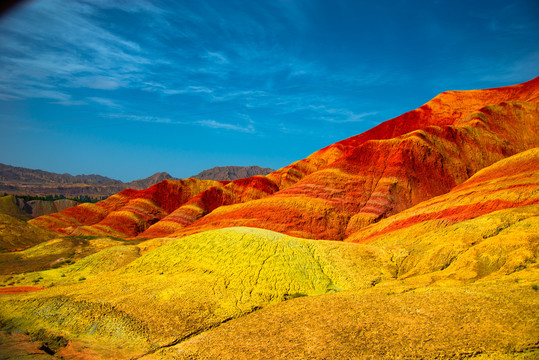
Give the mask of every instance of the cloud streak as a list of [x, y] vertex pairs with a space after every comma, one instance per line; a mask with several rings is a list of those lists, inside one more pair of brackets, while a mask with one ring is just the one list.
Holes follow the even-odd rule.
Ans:
[[[117, 113], [110, 113], [101, 115], [106, 118], [130, 122], [139, 122], [159, 124], [170, 125], [180, 125], [184, 126], [188, 125], [193, 126], [200, 126], [208, 128], [247, 133], [252, 134], [256, 132], [255, 125], [253, 121], [246, 115], [240, 115], [240, 118], [248, 123], [244, 125], [228, 123], [211, 119], [198, 120], [186, 119], [179, 120], [167, 117], [163, 117]], [[92, 98], [93, 101], [107, 103], [102, 99]]]
[[251, 124], [244, 126], [219, 122], [218, 122], [214, 120], [202, 120], [195, 122], [195, 123], [202, 126], [217, 129], [222, 129], [242, 132], [245, 133], [254, 133], [255, 129], [253, 125]]

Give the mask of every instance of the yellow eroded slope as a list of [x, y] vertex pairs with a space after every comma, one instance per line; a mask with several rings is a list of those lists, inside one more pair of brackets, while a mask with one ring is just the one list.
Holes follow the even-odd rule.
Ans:
[[[43, 280], [61, 280], [62, 275], [75, 280], [76, 284], [52, 287], [45, 290], [28, 294], [1, 297], [0, 316], [12, 328], [35, 332], [42, 328], [62, 334], [65, 338], [91, 342], [91, 347], [126, 348], [129, 354], [144, 353], [156, 347], [170, 344], [270, 304], [302, 296], [324, 294], [342, 290], [367, 288], [390, 277], [396, 270], [389, 265], [389, 259], [383, 250], [361, 245], [299, 239], [265, 230], [246, 228], [233, 228], [206, 232], [175, 240], [148, 253], [118, 270], [102, 276], [95, 276], [104, 260], [117, 257], [119, 253], [134, 254], [131, 246], [109, 248], [65, 268], [39, 272]], [[25, 274], [30, 278], [35, 275]]]
[[396, 278], [383, 281], [370, 289], [345, 291], [333, 294], [297, 299], [272, 305], [252, 314], [229, 322], [216, 329], [203, 333], [175, 346], [162, 349], [142, 359], [310, 359], [314, 358], [335, 359], [393, 359], [397, 358], [446, 359], [462, 358], [495, 359], [536, 359], [539, 334], [539, 267], [537, 263], [539, 252], [539, 205], [502, 210], [444, 228], [439, 228], [415, 237], [410, 233], [400, 234], [398, 230], [387, 237], [366, 247], [378, 247], [390, 255]]

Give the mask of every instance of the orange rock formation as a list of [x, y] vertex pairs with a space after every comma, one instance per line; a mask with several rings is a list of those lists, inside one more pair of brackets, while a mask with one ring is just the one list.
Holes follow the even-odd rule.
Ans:
[[446, 193], [463, 183], [480, 170], [504, 158], [539, 146], [539, 77], [523, 84], [486, 90], [450, 91], [441, 94], [419, 108], [387, 121], [361, 134], [336, 143], [318, 151], [306, 158], [265, 176], [256, 176], [231, 182], [202, 181], [193, 179], [178, 181], [167, 180], [142, 191], [127, 190], [96, 204], [85, 204], [56, 214], [33, 219], [32, 223], [54, 230], [70, 234], [107, 234], [125, 237], [177, 237], [212, 229], [235, 226], [257, 227], [306, 238], [342, 240], [368, 226], [426, 200]]

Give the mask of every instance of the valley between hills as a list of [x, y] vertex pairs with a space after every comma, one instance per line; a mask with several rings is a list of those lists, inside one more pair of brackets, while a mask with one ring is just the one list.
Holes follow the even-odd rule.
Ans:
[[493, 89], [444, 92], [417, 109], [387, 121], [363, 133], [340, 141], [272, 173], [233, 180], [166, 179], [144, 189], [125, 189], [101, 201], [86, 203], [26, 221], [7, 215], [0, 215], [0, 359], [528, 359], [539, 358], [539, 77], [525, 83]]

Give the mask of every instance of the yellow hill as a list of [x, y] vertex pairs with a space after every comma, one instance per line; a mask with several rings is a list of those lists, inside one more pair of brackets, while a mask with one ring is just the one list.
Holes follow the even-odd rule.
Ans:
[[23, 202], [12, 195], [0, 196], [0, 214], [8, 215], [19, 219], [28, 220], [32, 218], [32, 216], [21, 209], [19, 202]]
[[[397, 232], [388, 239], [367, 245], [392, 255], [386, 267], [395, 269], [394, 278], [383, 281], [369, 289], [345, 291], [334, 294], [310, 297], [274, 304], [250, 315], [229, 322], [213, 330], [203, 333], [175, 346], [162, 349], [142, 359], [300, 359], [323, 358], [328, 359], [461, 358], [474, 357], [480, 359], [535, 359], [539, 355], [536, 342], [539, 335], [539, 308], [536, 303], [539, 292], [539, 205], [502, 210], [441, 229], [437, 229], [417, 237], [399, 237]], [[355, 264], [361, 264], [363, 259], [358, 257]]]
[[53, 232], [34, 225], [29, 224], [23, 221], [11, 216], [3, 214], [0, 214], [0, 252], [19, 250], [24, 249], [57, 236], [57, 234]]
[[531, 360], [538, 358], [537, 341], [539, 334], [537, 299], [538, 293], [525, 278], [539, 278], [538, 270], [534, 270], [500, 280], [461, 286], [431, 287], [394, 294], [378, 287], [360, 292], [344, 292], [336, 294], [296, 299], [271, 306], [249, 315], [229, 322], [215, 329], [194, 337], [173, 347], [165, 348], [140, 360], [163, 359], [337, 359], [521, 359]]
[[391, 275], [393, 268], [384, 266], [386, 255], [382, 250], [354, 244], [299, 239], [265, 230], [246, 228], [233, 228], [208, 232], [173, 241], [150, 252], [116, 271], [100, 276], [96, 276], [106, 266], [99, 268], [105, 259], [117, 259], [120, 252], [129, 261], [138, 255], [131, 245], [107, 249], [68, 267], [23, 275], [28, 279], [42, 278], [41, 282], [61, 281], [63, 274], [77, 284], [56, 286], [30, 294], [1, 297], [1, 317], [14, 328], [36, 332], [43, 328], [60, 333], [67, 338], [82, 341], [91, 335], [102, 344], [108, 344], [111, 348], [128, 347], [130, 353], [143, 352], [177, 341], [268, 305], [297, 297], [330, 293], [342, 290], [367, 288]]

